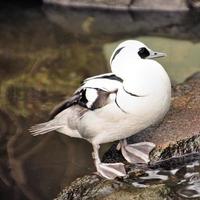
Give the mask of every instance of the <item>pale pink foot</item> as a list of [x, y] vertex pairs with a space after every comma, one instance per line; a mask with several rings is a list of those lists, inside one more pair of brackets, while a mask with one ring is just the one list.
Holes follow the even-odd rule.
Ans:
[[126, 172], [124, 166], [124, 164], [122, 163], [101, 163], [96, 166], [97, 170], [98, 173], [103, 177], [107, 179], [115, 179], [117, 177], [121, 177], [126, 176]]
[[102, 163], [100, 160], [98, 152], [99, 148], [99, 145], [94, 145], [93, 143], [93, 150], [94, 148], [93, 155], [92, 153], [95, 162], [96, 170], [97, 168], [97, 173], [101, 176], [107, 179], [115, 179], [117, 177], [121, 177], [126, 176], [126, 173], [125, 168], [123, 163]]
[[117, 147], [118, 151], [121, 147], [121, 151], [124, 158], [130, 163], [148, 163], [150, 161], [149, 158], [149, 154], [154, 148], [155, 146], [156, 145], [150, 142], [143, 142], [132, 144], [127, 144], [127, 142], [124, 138], [124, 140], [121, 140]]

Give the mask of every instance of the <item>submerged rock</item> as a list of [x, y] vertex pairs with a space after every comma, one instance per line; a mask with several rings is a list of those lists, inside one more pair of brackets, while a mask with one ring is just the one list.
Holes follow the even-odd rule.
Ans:
[[[123, 158], [120, 152], [116, 150], [116, 143], [103, 155], [103, 162], [124, 162], [126, 165], [126, 169], [128, 174], [127, 177], [111, 181], [112, 180], [106, 180], [96, 175], [88, 175], [76, 180], [62, 191], [57, 198], [57, 200], [80, 199], [102, 199], [109, 200], [118, 198], [123, 199], [149, 199], [166, 199], [166, 196], [172, 196], [172, 194], [167, 186], [161, 183], [146, 188], [146, 185], [140, 184], [134, 181], [148, 171], [155, 169], [161, 169], [172, 170], [180, 168], [184, 165], [200, 159], [200, 79], [200, 73], [196, 73], [182, 84], [177, 85], [174, 89], [171, 108], [170, 110], [162, 122], [147, 129], [127, 139], [129, 143], [135, 143], [145, 141], [156, 143], [156, 148], [150, 153], [150, 163], [147, 165], [132, 165], [127, 163]], [[154, 171], [155, 177], [160, 176], [156, 173], [159, 171]], [[139, 187], [145, 188], [142, 191]]]

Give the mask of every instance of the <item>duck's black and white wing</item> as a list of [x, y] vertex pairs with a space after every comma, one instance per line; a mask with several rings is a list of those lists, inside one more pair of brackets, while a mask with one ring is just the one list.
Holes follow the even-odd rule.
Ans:
[[117, 91], [119, 87], [122, 87], [123, 80], [112, 73], [107, 73], [109, 74], [105, 74], [98, 76], [96, 76], [86, 79], [81, 86], [81, 87], [76, 90], [73, 96], [65, 100], [59, 104], [54, 108], [50, 114], [50, 121], [40, 124], [33, 126], [30, 130], [33, 135], [43, 134], [63, 127], [63, 122], [65, 117], [62, 117], [62, 120], [59, 120], [59, 117], [64, 113], [68, 113], [68, 115], [73, 115], [70, 117], [74, 118], [74, 121], [79, 120], [85, 112], [89, 111], [93, 111], [101, 108], [114, 101], [115, 101]]
[[54, 108], [50, 114], [50, 118], [52, 119], [58, 114], [64, 110], [72, 106], [73, 105], [78, 105], [89, 110], [94, 110], [102, 107], [106, 105], [112, 101], [119, 87], [121, 87], [123, 80], [112, 73], [109, 73], [101, 75], [92, 77], [87, 79], [82, 83], [81, 87], [77, 89], [73, 96], [62, 102]]

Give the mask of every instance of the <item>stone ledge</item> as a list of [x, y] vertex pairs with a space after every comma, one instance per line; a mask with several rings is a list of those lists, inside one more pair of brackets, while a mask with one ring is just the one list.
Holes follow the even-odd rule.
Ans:
[[78, 1], [68, 0], [44, 0], [42, 1], [46, 4], [52, 4], [69, 7], [82, 8], [101, 9], [105, 9], [122, 10], [127, 10], [129, 5], [130, 5], [130, 0], [118, 1], [116, 0], [105, 1], [105, 0], [100, 1], [96, 0], [92, 1], [90, 0], [82, 1], [76, 0]]
[[160, 0], [155, 0], [151, 1], [147, 0], [134, 0], [130, 7], [130, 10], [147, 10], [170, 11], [188, 11], [188, 7], [186, 1], [182, 0], [170, 0], [166, 1]]
[[185, 0], [168, 0], [170, 1], [156, 0], [151, 1], [145, 0], [133, 0], [135, 1], [129, 0], [100, 0], [71, 0], [44, 0], [42, 1], [46, 4], [52, 4], [64, 6], [69, 7], [85, 8], [89, 8], [94, 9], [94, 8], [98, 9], [102, 9], [123, 10], [148, 10], [169, 11], [188, 11], [190, 7], [191, 9], [198, 4], [196, 1], [192, 0], [187, 1]]

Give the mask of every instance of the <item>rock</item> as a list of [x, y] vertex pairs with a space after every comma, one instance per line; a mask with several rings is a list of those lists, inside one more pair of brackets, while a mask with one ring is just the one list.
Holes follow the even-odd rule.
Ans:
[[146, 191], [141, 194], [139, 190], [140, 189], [134, 188], [134, 189], [127, 184], [119, 181], [114, 181], [104, 180], [95, 175], [91, 176], [86, 176], [73, 182], [72, 185], [65, 189], [55, 200], [77, 200], [81, 199], [85, 200], [94, 199], [113, 200], [117, 199], [124, 200], [140, 200], [144, 199], [153, 200], [164, 200], [164, 194], [166, 197], [166, 195], [169, 191], [165, 188], [163, 184], [161, 184], [155, 187], [153, 186], [154, 189], [150, 188], [146, 188], [145, 190]]
[[116, 9], [120, 10], [127, 9], [129, 4], [131, 3], [131, 0], [83, 0], [85, 1], [79, 0], [75, 0], [77, 1], [71, 0], [42, 0], [45, 2], [43, 3], [52, 4], [56, 4], [65, 6], [76, 7], [87, 8], [85, 7], [92, 8], [109, 9]]
[[127, 177], [123, 179], [119, 179], [111, 181], [101, 178], [96, 175], [88, 175], [74, 181], [70, 186], [65, 188], [62, 193], [58, 196], [57, 200], [80, 199], [95, 199], [102, 198], [106, 200], [116, 199], [118, 196], [121, 199], [166, 199], [170, 192], [170, 189], [162, 184], [154, 185], [141, 191], [133, 186], [135, 178], [144, 174], [147, 169], [157, 169], [161, 168], [168, 169], [173, 169], [196, 160], [200, 160], [200, 87], [199, 89], [200, 81], [200, 72], [190, 77], [182, 84], [177, 85], [174, 89], [171, 108], [170, 110], [162, 122], [147, 129], [133, 136], [128, 139], [129, 143], [133, 143], [145, 141], [153, 142], [158, 146], [151, 152], [150, 157], [151, 160], [149, 165], [130, 165], [124, 160], [120, 152], [116, 150], [116, 144], [113, 145], [109, 151], [104, 154], [103, 162], [124, 162], [126, 165], [126, 169], [128, 173]]
[[186, 1], [180, 0], [167, 0], [169, 1], [155, 0], [151, 1], [145, 0], [134, 0], [131, 5], [130, 8], [130, 9], [137, 10], [141, 9], [144, 10], [156, 10], [175, 11], [179, 10], [186, 11], [188, 10], [188, 7]]
[[[195, 10], [190, 12], [186, 11], [187, 8], [178, 4], [173, 8], [167, 8], [168, 10], [161, 7], [159, 8], [156, 7], [152, 10], [151, 8], [141, 9], [142, 5], [138, 4], [131, 6], [128, 10], [120, 11], [101, 10], [95, 9], [83, 9], [79, 8], [73, 9], [68, 6], [64, 7], [60, 6], [56, 6], [51, 4], [45, 4], [43, 10], [50, 21], [55, 24], [67, 33], [71, 33], [75, 35], [90, 36], [90, 38], [98, 36], [98, 38], [102, 38], [106, 41], [121, 39], [122, 36], [135, 37], [139, 35], [150, 35], [159, 36], [182, 39], [190, 39], [194, 41], [199, 40], [200, 36], [199, 27], [200, 29], [199, 18], [199, 13]], [[73, 21], [75, 23], [70, 23]]]
[[[55, 4], [65, 6], [83, 8], [93, 8], [104, 9], [125, 10], [152, 10], [166, 10], [170, 11], [179, 10], [188, 10], [188, 4], [186, 1], [180, 0], [172, 0], [165, 2], [161, 0], [155, 0], [151, 1], [145, 0], [137, 0], [133, 1], [129, 0], [82, 0], [42, 0], [47, 4]], [[196, 2], [192, 1], [191, 3], [192, 5], [197, 4]]]
[[68, 33], [88, 35], [96, 35], [103, 36], [105, 38], [111, 34], [114, 41], [113, 35], [117, 36], [118, 38], [123, 35], [130, 35], [133, 37], [140, 35], [156, 35], [173, 38], [184, 39], [189, 39], [196, 40], [200, 38], [199, 26], [199, 0], [172, 0], [168, 1], [156, 0], [151, 1], [145, 0], [137, 0], [133, 1], [129, 0], [121, 1], [123, 0], [94, 0], [96, 1], [88, 0], [44, 0], [44, 10], [49, 19]]
[[200, 1], [198, 0], [188, 0], [187, 3], [188, 3], [188, 7], [192, 10], [199, 10], [200, 8]]

